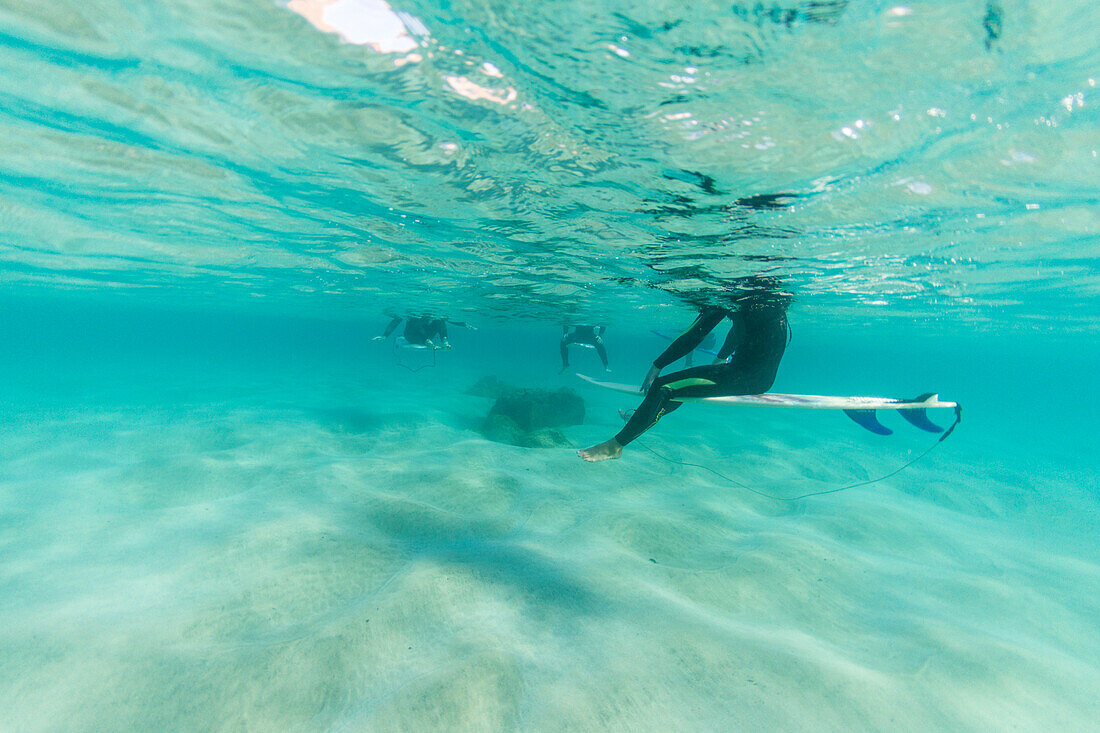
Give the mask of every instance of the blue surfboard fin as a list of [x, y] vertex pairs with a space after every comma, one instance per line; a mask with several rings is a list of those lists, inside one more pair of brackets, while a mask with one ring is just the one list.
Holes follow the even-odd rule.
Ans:
[[[911, 424], [919, 429], [933, 433], [942, 433], [944, 429], [929, 420], [925, 409], [913, 409], [911, 410], [898, 410], [902, 417]], [[935, 399], [939, 396], [934, 393], [925, 393], [910, 401], [917, 402], [923, 402]]]
[[878, 435], [886, 436], [891, 435], [893, 431], [883, 425], [878, 421], [874, 410], [852, 409], [843, 411], [846, 415], [859, 425], [869, 431]]

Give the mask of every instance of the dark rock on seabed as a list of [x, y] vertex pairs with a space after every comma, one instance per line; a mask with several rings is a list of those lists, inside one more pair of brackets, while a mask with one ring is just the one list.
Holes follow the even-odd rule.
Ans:
[[466, 392], [496, 399], [480, 428], [483, 435], [490, 440], [523, 447], [542, 448], [569, 446], [569, 442], [558, 428], [583, 423], [585, 410], [583, 399], [571, 388], [561, 388], [556, 390], [515, 388], [494, 377], [484, 377]]

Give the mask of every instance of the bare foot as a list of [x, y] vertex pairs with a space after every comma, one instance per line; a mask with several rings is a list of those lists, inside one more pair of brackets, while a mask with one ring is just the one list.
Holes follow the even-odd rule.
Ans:
[[611, 459], [617, 459], [621, 456], [623, 447], [613, 438], [605, 442], [579, 451], [578, 454], [583, 460], [590, 462], [596, 462]]

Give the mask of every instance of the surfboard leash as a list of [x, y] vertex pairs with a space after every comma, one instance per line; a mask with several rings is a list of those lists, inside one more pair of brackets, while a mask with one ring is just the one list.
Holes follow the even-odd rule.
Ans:
[[393, 343], [392, 349], [394, 361], [397, 365], [414, 373], [427, 368], [434, 368], [436, 365], [436, 348], [431, 350], [432, 356], [432, 360], [430, 364], [426, 363], [416, 368], [411, 367], [403, 363], [398, 352], [398, 348], [396, 340]]
[[709, 472], [723, 479], [752, 493], [777, 501], [793, 502], [812, 497], [836, 493], [857, 487], [875, 484], [898, 474], [918, 462], [934, 450], [948, 438], [961, 421], [961, 405], [955, 404], [955, 420], [934, 443], [916, 457], [911, 459], [895, 470], [876, 478], [857, 482], [830, 489], [808, 493], [793, 497], [781, 497], [752, 487], [707, 466], [673, 459], [662, 455], [643, 442], [642, 447], [667, 462], [689, 467], [695, 467]]

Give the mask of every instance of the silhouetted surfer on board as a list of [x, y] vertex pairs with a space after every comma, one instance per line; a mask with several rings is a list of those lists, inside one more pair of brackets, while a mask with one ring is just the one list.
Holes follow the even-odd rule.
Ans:
[[463, 322], [450, 321], [425, 315], [417, 316], [394, 317], [387, 326], [382, 336], [376, 336], [374, 340], [384, 340], [389, 337], [404, 320], [405, 324], [402, 338], [407, 346], [436, 349], [452, 349], [451, 345], [448, 340], [447, 325], [449, 321], [453, 325], [474, 330], [473, 326]]
[[562, 361], [562, 373], [569, 369], [569, 354], [568, 347], [573, 344], [594, 348], [599, 356], [605, 371], [610, 371], [606, 350], [601, 336], [606, 330], [606, 326], [600, 325], [595, 326], [589, 325], [565, 325], [563, 329], [562, 337], [560, 343], [560, 353]]
[[[653, 363], [642, 386], [645, 398], [620, 432], [608, 441], [577, 451], [580, 458], [591, 462], [619, 458], [623, 448], [653, 426], [662, 417], [683, 405], [677, 398], [762, 394], [771, 388], [788, 341], [787, 308], [791, 297], [781, 291], [775, 278], [754, 276], [739, 281], [733, 290], [724, 296], [721, 303], [705, 308], [687, 331], [674, 341]], [[683, 369], [661, 377], [660, 371], [698, 347], [705, 337], [726, 319], [731, 321], [730, 329], [714, 364]]]

